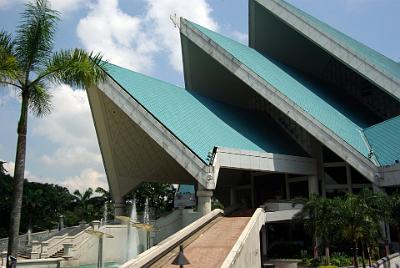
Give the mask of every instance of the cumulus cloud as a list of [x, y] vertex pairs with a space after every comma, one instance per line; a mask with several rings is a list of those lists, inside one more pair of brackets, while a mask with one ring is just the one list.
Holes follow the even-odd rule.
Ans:
[[97, 3], [91, 6], [88, 15], [80, 20], [77, 29], [78, 36], [86, 49], [93, 51], [101, 52], [105, 58], [112, 61], [113, 63], [140, 71], [146, 72], [152, 67], [153, 61], [153, 53], [159, 50], [154, 42], [143, 29], [143, 20], [138, 17], [128, 15], [121, 10], [118, 5], [118, 0], [99, 0]]
[[170, 19], [170, 15], [176, 14], [177, 17], [181, 16], [214, 30], [218, 30], [218, 25], [211, 15], [212, 10], [206, 0], [172, 0], [154, 1], [146, 0], [146, 6], [142, 14], [132, 16], [123, 12], [118, 5], [118, 0], [98, 0], [95, 4], [90, 7], [90, 11], [86, 17], [81, 19], [77, 28], [77, 33], [85, 48], [89, 50], [99, 51], [104, 54], [105, 58], [116, 64], [139, 71], [146, 72], [151, 72], [154, 62], [155, 53], [162, 51], [167, 53], [170, 63], [175, 70], [182, 71], [182, 64], [179, 32], [173, 25]]
[[[97, 187], [93, 183], [98, 182], [102, 187], [106, 182], [102, 160], [93, 123], [87, 96], [84, 90], [75, 90], [66, 85], [60, 85], [51, 90], [53, 109], [52, 113], [47, 116], [43, 119], [35, 119], [33, 130], [34, 134], [45, 138], [53, 143], [56, 149], [50, 154], [41, 155], [40, 159], [44, 165], [44, 168], [54, 166], [61, 168], [73, 169], [80, 175], [76, 177], [58, 178], [58, 181], [69, 181], [67, 186], [71, 189], [73, 181], [78, 177], [82, 180], [81, 185], [91, 184], [91, 187]], [[83, 176], [88, 174], [88, 177]]]
[[[59, 184], [68, 188], [72, 192], [76, 190], [84, 191], [88, 188], [96, 189], [97, 187], [101, 187], [105, 189], [109, 188], [107, 183], [105, 174], [91, 168], [88, 168], [81, 171], [79, 175], [64, 178], [61, 184], [56, 178], [48, 178], [41, 176], [33, 175], [29, 170], [25, 170], [25, 178], [32, 182]], [[0, 160], [5, 162], [4, 167], [9, 175], [13, 175], [14, 171], [15, 163], [11, 161], [6, 161], [0, 159]]]
[[248, 44], [248, 34], [246, 33], [241, 32], [236, 30], [232, 31], [230, 35], [233, 37], [231, 38], [233, 38], [239, 42], [240, 42], [246, 45]]
[[212, 30], [218, 30], [218, 23], [211, 17], [212, 9], [206, 0], [187, 0], [183, 1], [179, 0], [170, 0], [158, 1], [146, 0], [148, 7], [145, 18], [151, 26], [152, 31], [151, 35], [155, 37], [158, 41], [158, 43], [162, 45], [163, 49], [167, 51], [170, 63], [176, 71], [182, 71], [182, 64], [181, 49], [179, 33], [170, 20], [170, 16], [176, 14], [177, 18], [182, 17], [192, 21]]
[[[46, 177], [40, 176], [33, 174], [30, 170], [26, 169], [25, 168], [24, 177], [27, 179], [32, 182], [49, 183], [57, 183], [56, 179], [52, 178], [48, 178]], [[15, 166], [15, 162], [11, 161], [10, 161], [0, 160], [7, 163], [4, 164], [4, 167], [8, 174], [12, 176], [14, 175]]]
[[[52, 9], [59, 10], [62, 14], [67, 13], [71, 11], [74, 11], [86, 6], [90, 2], [86, 0], [49, 0]], [[31, 2], [31, 0], [0, 0], [0, 9], [6, 9], [12, 7], [13, 5], [22, 3]]]
[[105, 174], [89, 168], [82, 171], [79, 175], [71, 177], [66, 178], [63, 183], [63, 185], [70, 189], [71, 191], [78, 190], [82, 192], [83, 191], [90, 187], [95, 190], [97, 187], [101, 187], [105, 189], [108, 189], [108, 185], [106, 181], [106, 179]]
[[42, 119], [37, 119], [33, 127], [33, 133], [44, 136], [52, 142], [70, 147], [83, 147], [92, 151], [98, 149], [97, 141], [86, 92], [83, 90], [75, 90], [66, 85], [55, 86], [50, 92], [53, 95], [52, 100], [52, 111], [49, 115]]

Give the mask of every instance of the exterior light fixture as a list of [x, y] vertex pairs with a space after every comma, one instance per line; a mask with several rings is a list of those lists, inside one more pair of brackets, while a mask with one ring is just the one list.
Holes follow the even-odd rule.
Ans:
[[177, 257], [173, 260], [172, 264], [174, 265], [178, 265], [182, 268], [183, 268], [185, 264], [186, 265], [190, 264], [190, 263], [184, 255], [183, 250], [183, 245], [180, 245], [179, 249], [179, 253]]

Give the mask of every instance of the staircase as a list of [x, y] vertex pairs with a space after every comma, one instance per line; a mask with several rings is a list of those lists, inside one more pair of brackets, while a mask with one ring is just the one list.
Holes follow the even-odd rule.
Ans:
[[49, 257], [52, 258], [61, 258], [64, 254], [64, 248], [62, 248], [62, 249], [58, 251]]

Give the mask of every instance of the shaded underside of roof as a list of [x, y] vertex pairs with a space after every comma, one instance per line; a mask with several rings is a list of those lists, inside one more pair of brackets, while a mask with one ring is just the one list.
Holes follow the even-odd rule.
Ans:
[[249, 111], [219, 102], [184, 89], [112, 64], [106, 64], [106, 73], [132, 97], [205, 163], [209, 163], [208, 154], [216, 147], [224, 147], [256, 151], [291, 155], [304, 156], [304, 152], [276, 125], [269, 120]]
[[400, 65], [391, 59], [372, 49], [360, 42], [339, 31], [327, 24], [306, 13], [290, 4], [285, 1], [279, 0], [280, 1], [270, 0], [275, 2], [279, 5], [283, 7], [291, 13], [305, 21], [308, 24], [313, 27], [318, 31], [326, 35], [333, 40], [342, 46], [347, 50], [356, 55], [390, 77], [400, 81]]
[[387, 120], [379, 124], [370, 127], [364, 130], [365, 135], [379, 163], [383, 166], [387, 166], [395, 164], [395, 160], [400, 161], [400, 116]]
[[360, 123], [355, 117], [348, 113], [344, 106], [336, 102], [332, 102], [332, 99], [320, 85], [306, 78], [285, 65], [280, 63], [261, 54], [255, 50], [231, 39], [214, 32], [194, 23], [188, 22], [189, 25], [200, 31], [239, 61], [285, 96], [297, 106], [333, 132], [340, 138], [351, 146], [364, 156], [368, 158], [369, 150], [368, 145], [365, 143], [362, 131], [365, 125]]

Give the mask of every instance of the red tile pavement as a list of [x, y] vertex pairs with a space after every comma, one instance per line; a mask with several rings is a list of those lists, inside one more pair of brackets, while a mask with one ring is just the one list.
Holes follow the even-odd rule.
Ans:
[[[202, 234], [184, 249], [184, 254], [191, 264], [183, 267], [190, 268], [198, 268], [202, 267], [207, 268], [216, 267], [220, 267], [250, 219], [250, 217], [224, 217], [209, 229]], [[175, 265], [169, 264], [162, 267], [174, 268], [179, 267]], [[171, 263], [174, 258], [173, 258], [168, 262]]]

